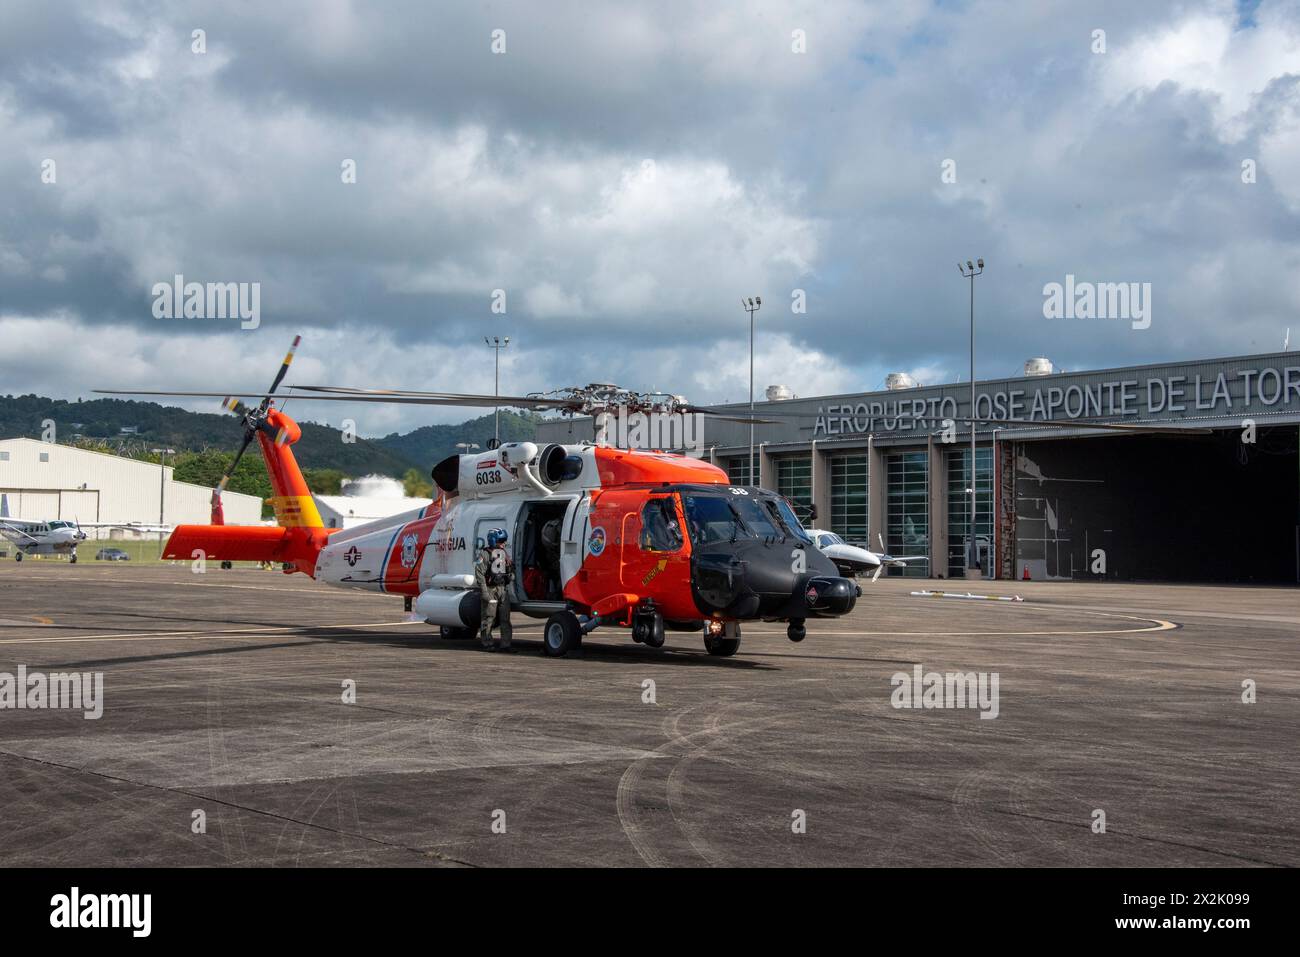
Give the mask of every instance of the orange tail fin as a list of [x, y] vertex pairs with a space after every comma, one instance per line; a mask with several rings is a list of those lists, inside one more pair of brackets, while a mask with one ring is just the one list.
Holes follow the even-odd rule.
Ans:
[[298, 424], [281, 411], [272, 408], [267, 411], [265, 428], [259, 431], [257, 437], [269, 474], [274, 494], [271, 500], [278, 524], [285, 528], [322, 528], [323, 524], [314, 500], [290, 447], [301, 438], [301, 429]]

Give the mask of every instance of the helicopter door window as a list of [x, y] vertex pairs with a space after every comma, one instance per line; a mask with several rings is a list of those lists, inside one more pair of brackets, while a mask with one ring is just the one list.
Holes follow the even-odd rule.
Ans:
[[641, 544], [642, 549], [647, 551], [664, 552], [676, 551], [681, 548], [683, 540], [672, 498], [651, 499], [643, 508]]

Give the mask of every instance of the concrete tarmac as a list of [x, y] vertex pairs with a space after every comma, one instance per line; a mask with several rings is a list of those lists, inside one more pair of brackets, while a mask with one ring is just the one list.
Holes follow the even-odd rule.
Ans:
[[[976, 583], [889, 579], [870, 584], [848, 618], [810, 623], [805, 642], [790, 643], [781, 624], [749, 625], [736, 658], [711, 658], [695, 633], [670, 633], [662, 651], [633, 644], [625, 630], [598, 629], [575, 655], [557, 660], [540, 656], [540, 622], [515, 614], [517, 656], [490, 655], [405, 618], [398, 598], [328, 588], [296, 575], [254, 571], [0, 561], [0, 673], [103, 673], [103, 717], [88, 721], [80, 710], [0, 709], [0, 865], [176, 866], [411, 865], [714, 865], [1297, 866], [1300, 860], [1300, 597], [1298, 589], [1055, 583]], [[928, 671], [997, 674], [997, 718], [980, 718], [980, 708], [896, 708], [893, 675]], [[1025, 597], [1024, 603], [913, 597], [910, 590], [946, 588]], [[1258, 700], [1243, 704], [1243, 682], [1253, 682]]]

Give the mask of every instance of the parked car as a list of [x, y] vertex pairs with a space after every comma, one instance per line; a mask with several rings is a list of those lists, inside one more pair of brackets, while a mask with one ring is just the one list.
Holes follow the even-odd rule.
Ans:
[[118, 548], [105, 548], [99, 550], [96, 555], [96, 560], [105, 561], [129, 561], [130, 557], [128, 553]]

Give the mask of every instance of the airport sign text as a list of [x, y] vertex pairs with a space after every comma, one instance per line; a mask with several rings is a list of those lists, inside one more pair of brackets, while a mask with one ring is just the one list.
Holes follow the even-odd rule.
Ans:
[[[1064, 385], [1042, 384], [1030, 389], [1011, 388], [977, 393], [973, 418], [992, 420], [1052, 421], [1140, 416], [1177, 416], [1185, 413], [1228, 414], [1258, 407], [1290, 406], [1300, 410], [1300, 366], [1241, 370], [1233, 376], [1222, 372], [1212, 377], [1176, 375]], [[938, 428], [960, 415], [957, 395], [942, 395], [925, 398], [902, 398], [818, 406], [813, 436]], [[1230, 386], [1239, 383], [1236, 398]]]

